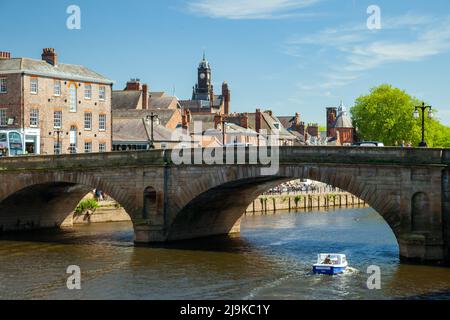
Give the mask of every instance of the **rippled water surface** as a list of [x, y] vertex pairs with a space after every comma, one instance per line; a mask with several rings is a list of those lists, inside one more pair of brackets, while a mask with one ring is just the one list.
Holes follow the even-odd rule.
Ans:
[[[370, 208], [355, 208], [325, 212], [291, 213], [263, 216], [248, 216], [243, 219], [241, 237], [221, 237], [178, 243], [163, 247], [134, 247], [132, 241], [133, 235], [131, 223], [118, 223], [81, 226], [69, 231], [43, 232], [10, 236], [0, 240], [0, 298], [5, 299], [277, 299], [372, 299], [415, 298], [450, 299], [450, 269], [424, 266], [399, 265], [398, 246], [391, 230], [380, 216]], [[347, 254], [352, 269], [340, 276], [313, 275], [310, 271], [318, 252], [341, 252]], [[69, 265], [79, 265], [82, 272], [82, 290], [67, 290], [66, 285], [67, 277], [66, 270]], [[378, 265], [381, 269], [382, 290], [368, 290], [366, 284], [368, 276], [366, 268], [371, 265]]]

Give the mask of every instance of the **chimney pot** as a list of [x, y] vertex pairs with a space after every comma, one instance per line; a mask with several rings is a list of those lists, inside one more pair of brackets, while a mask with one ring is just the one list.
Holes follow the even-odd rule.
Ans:
[[10, 52], [6, 52], [0, 51], [0, 60], [9, 60], [11, 57]]
[[45, 61], [50, 64], [54, 66], [56, 66], [58, 61], [57, 60], [57, 55], [54, 48], [44, 48], [43, 51], [42, 56], [41, 56], [43, 61]]

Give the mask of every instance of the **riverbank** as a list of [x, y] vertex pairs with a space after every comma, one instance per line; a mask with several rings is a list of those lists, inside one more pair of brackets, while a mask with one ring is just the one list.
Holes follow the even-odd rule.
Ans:
[[246, 214], [260, 214], [273, 213], [279, 211], [289, 211], [306, 210], [349, 207], [358, 206], [368, 206], [364, 201], [349, 193], [342, 192], [344, 193], [297, 194], [265, 195], [260, 196], [254, 200], [246, 210]]

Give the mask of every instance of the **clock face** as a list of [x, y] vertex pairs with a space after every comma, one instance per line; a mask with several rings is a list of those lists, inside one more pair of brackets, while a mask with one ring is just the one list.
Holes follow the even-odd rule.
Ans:
[[201, 73], [200, 76], [201, 79], [204, 79], [206, 77], [205, 73]]

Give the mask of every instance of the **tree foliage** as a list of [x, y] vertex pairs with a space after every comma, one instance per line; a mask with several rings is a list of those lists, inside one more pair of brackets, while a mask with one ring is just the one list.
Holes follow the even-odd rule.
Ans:
[[[398, 144], [411, 142], [413, 146], [417, 146], [421, 140], [421, 119], [414, 119], [413, 114], [415, 107], [421, 105], [421, 101], [409, 95], [404, 91], [387, 84], [384, 84], [372, 89], [368, 95], [363, 95], [356, 99], [355, 104], [351, 109], [353, 123], [357, 131], [358, 138], [362, 140], [369, 140], [380, 141], [389, 147]], [[450, 147], [450, 128], [440, 123], [436, 118], [430, 120], [425, 114], [425, 139], [429, 147]]]

